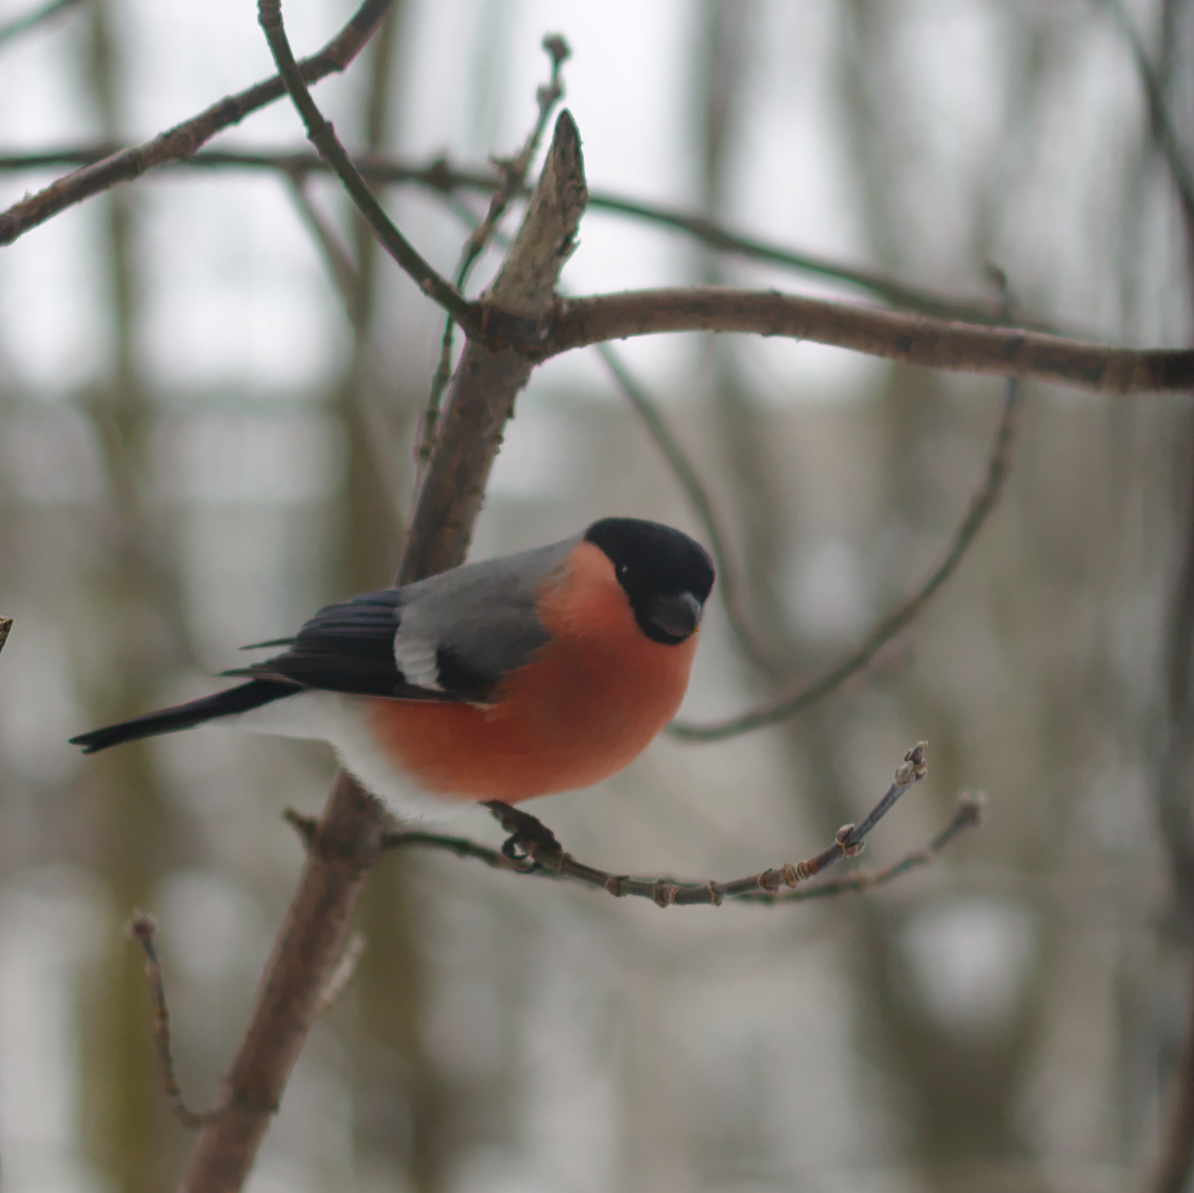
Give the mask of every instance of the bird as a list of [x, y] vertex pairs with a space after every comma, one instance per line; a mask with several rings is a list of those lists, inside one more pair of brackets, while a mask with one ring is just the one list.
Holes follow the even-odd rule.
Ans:
[[669, 526], [634, 518], [605, 517], [561, 542], [452, 569], [412, 583], [369, 592], [319, 610], [294, 636], [253, 644], [245, 650], [286, 647], [282, 653], [221, 675], [246, 679], [241, 685], [70, 738], [88, 754], [126, 742], [207, 724], [330, 742], [342, 766], [401, 819], [425, 819], [449, 807], [494, 800], [507, 804], [593, 785], [627, 767], [672, 719], [687, 689], [704, 607], [716, 580], [713, 562], [701, 544]]

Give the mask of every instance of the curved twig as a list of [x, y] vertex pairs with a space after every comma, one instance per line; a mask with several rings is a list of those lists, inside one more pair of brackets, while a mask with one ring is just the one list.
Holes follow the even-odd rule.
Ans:
[[265, 34], [283, 83], [303, 121], [309, 138], [336, 174], [383, 246], [428, 297], [445, 309], [453, 319], [470, 331], [480, 329], [480, 311], [471, 304], [419, 254], [392, 222], [338, 140], [330, 123], [324, 119], [312, 96], [290, 46], [282, 20], [281, 0], [258, 0], [259, 22]]
[[705, 531], [718, 573], [718, 590], [731, 629], [742, 651], [765, 673], [774, 673], [775, 661], [771, 654], [757, 638], [742, 612], [738, 588], [737, 570], [729, 556], [720, 518], [699, 473], [675, 438], [657, 406], [630, 372], [616, 350], [606, 342], [595, 345], [607, 367], [632, 405], [672, 471]]
[[163, 973], [155, 942], [156, 923], [150, 915], [136, 910], [126, 928], [130, 937], [140, 946], [146, 959], [145, 972], [149, 987], [154, 1016], [153, 1037], [160, 1068], [164, 1095], [172, 1114], [184, 1126], [190, 1129], [197, 1129], [216, 1120], [227, 1112], [227, 1104], [202, 1112], [196, 1112], [188, 1107], [183, 1097], [174, 1066], [168, 1005], [165, 993]]
[[1188, 220], [1194, 224], [1194, 177], [1188, 164], [1170, 114], [1163, 84], [1150, 60], [1130, 15], [1122, 0], [1104, 0], [1128, 43], [1145, 94], [1152, 136], [1168, 165]]
[[989, 456], [984, 484], [972, 500], [968, 513], [959, 526], [942, 561], [913, 596], [882, 620], [849, 655], [816, 680], [797, 691], [768, 702], [739, 716], [710, 725], [672, 724], [667, 731], [684, 740], [699, 742], [718, 741], [780, 721], [814, 704], [866, 666], [885, 645], [914, 620], [955, 570], [998, 501], [1009, 467], [1020, 400], [1020, 386], [1017, 380], [1009, 379], [1001, 416]]
[[964, 829], [981, 823], [983, 803], [981, 796], [960, 795], [951, 819], [926, 846], [877, 871], [860, 871], [840, 880], [802, 885], [842, 859], [858, 855], [869, 833], [898, 799], [925, 776], [924, 743], [917, 743], [897, 770], [894, 783], [860, 826], [844, 825], [829, 848], [797, 864], [787, 864], [728, 882], [619, 875], [582, 863], [563, 850], [553, 833], [534, 816], [497, 802], [485, 804], [511, 836], [499, 851], [465, 838], [405, 829], [385, 835], [381, 846], [387, 850], [412, 847], [440, 849], [505, 871], [573, 881], [615, 895], [649, 898], [659, 906], [719, 905], [728, 900], [761, 904], [794, 903], [872, 889], [930, 861]]
[[7, 42], [79, 5], [82, 0], [49, 0], [40, 7], [8, 21], [0, 26], [0, 44]]
[[[537, 117], [520, 151], [510, 159], [493, 159], [501, 175], [501, 182], [495, 187], [485, 218], [473, 226], [462, 253], [455, 280], [456, 290], [463, 295], [472, 269], [496, 234], [501, 220], [515, 195], [526, 193], [526, 175], [540, 144], [552, 111], [564, 92], [561, 76], [562, 67], [571, 55], [570, 47], [561, 35], [544, 36], [542, 47], [552, 61], [549, 82], [537, 90]], [[441, 339], [440, 361], [434, 374], [422, 420], [417, 457], [421, 466], [429, 460], [433, 449], [440, 416], [442, 398], [450, 380], [455, 320], [450, 315], [446, 318]]]

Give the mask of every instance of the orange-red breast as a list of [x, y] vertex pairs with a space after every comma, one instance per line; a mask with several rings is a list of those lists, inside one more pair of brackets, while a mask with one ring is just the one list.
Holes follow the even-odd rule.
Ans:
[[295, 636], [258, 645], [288, 649], [262, 662], [224, 674], [250, 677], [238, 687], [72, 738], [88, 753], [131, 740], [210, 723], [331, 742], [345, 768], [401, 815], [426, 811], [411, 785], [442, 801], [519, 800], [590, 785], [619, 771], [641, 752], [673, 716], [686, 690], [703, 608], [714, 582], [714, 567], [701, 545], [674, 529], [640, 519], [606, 518], [560, 543], [454, 569], [413, 584], [371, 592], [321, 610]]

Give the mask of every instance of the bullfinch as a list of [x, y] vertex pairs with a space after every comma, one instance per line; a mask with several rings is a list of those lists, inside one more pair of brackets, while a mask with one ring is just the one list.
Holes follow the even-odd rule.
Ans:
[[223, 673], [248, 680], [222, 692], [71, 738], [87, 754], [127, 741], [208, 724], [331, 742], [345, 768], [400, 815], [421, 815], [435, 808], [412, 792], [412, 785], [438, 801], [521, 800], [591, 785], [623, 769], [672, 718], [686, 691], [702, 613], [715, 579], [708, 552], [685, 534], [654, 522], [607, 517], [562, 542], [450, 570], [412, 584], [370, 592], [322, 609], [293, 637], [248, 646], [287, 648], [262, 662]]

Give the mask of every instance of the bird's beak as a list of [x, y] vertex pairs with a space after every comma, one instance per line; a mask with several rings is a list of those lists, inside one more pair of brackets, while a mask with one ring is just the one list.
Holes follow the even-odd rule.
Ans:
[[699, 624], [702, 612], [702, 604], [689, 591], [677, 595], [658, 598], [652, 607], [648, 617], [651, 623], [667, 634], [678, 639], [686, 638], [694, 632]]

